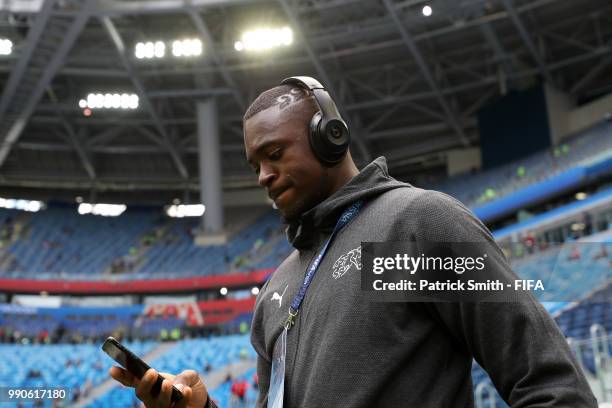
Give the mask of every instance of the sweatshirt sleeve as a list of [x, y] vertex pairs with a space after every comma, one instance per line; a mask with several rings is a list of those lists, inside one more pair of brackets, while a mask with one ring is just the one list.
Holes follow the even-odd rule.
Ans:
[[[558, 326], [538, 301], [529, 293], [523, 293], [518, 302], [439, 302], [427, 304], [432, 316], [445, 326], [462, 348], [472, 355], [475, 359], [488, 373], [503, 399], [513, 408], [537, 407], [542, 408], [561, 407], [584, 408], [597, 407], [597, 403], [583, 373]], [[468, 209], [455, 199], [442, 193], [427, 191], [415, 203], [419, 212], [419, 232], [415, 239], [438, 242], [484, 242], [495, 272], [514, 280], [516, 276], [488, 230]]]
[[258, 355], [257, 360], [257, 370], [259, 385], [259, 392], [256, 404], [256, 408], [263, 408], [267, 407], [268, 401], [268, 394], [270, 379], [271, 370], [271, 366], [270, 362], [269, 362]]

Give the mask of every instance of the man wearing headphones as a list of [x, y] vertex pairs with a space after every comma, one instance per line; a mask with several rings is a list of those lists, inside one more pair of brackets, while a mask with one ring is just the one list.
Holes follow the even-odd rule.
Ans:
[[349, 133], [329, 95], [316, 80], [306, 77], [294, 77], [259, 95], [244, 115], [244, 134], [247, 159], [287, 224], [287, 237], [296, 250], [281, 264], [259, 293], [255, 308], [251, 339], [258, 356], [259, 396], [257, 407], [427, 407], [474, 407], [471, 373], [473, 357], [488, 371], [502, 397], [513, 407], [597, 407], [597, 403], [561, 332], [542, 306], [530, 295], [516, 303], [452, 302], [424, 303], [374, 302], [361, 287], [361, 242], [412, 241], [445, 242], [482, 242], [499, 273], [516, 278], [486, 227], [462, 204], [445, 194], [419, 189], [391, 178], [382, 156], [358, 172], [348, 150]]
[[[513, 407], [597, 407], [597, 403], [561, 332], [548, 314], [530, 294], [515, 303], [455, 302], [422, 303], [374, 302], [361, 287], [361, 242], [411, 241], [484, 243], [492, 263], [506, 276], [515, 277], [487, 228], [462, 204], [445, 194], [419, 189], [389, 177], [385, 159], [380, 157], [359, 171], [351, 158], [349, 132], [330, 96], [316, 80], [308, 77], [293, 77], [260, 95], [244, 114], [244, 139], [247, 159], [287, 225], [287, 237], [296, 250], [285, 259], [259, 293], [255, 308], [251, 339], [258, 356], [259, 395], [257, 408], [364, 407], [474, 407], [471, 374], [473, 357], [486, 369], [503, 398]], [[208, 399], [205, 387], [193, 372], [185, 372], [166, 382], [159, 397], [153, 401], [148, 395], [156, 375], [152, 370], [140, 384], [115, 367], [110, 375], [127, 385], [136, 386], [138, 395], [149, 406], [169, 406], [171, 384], [181, 384], [189, 407], [202, 407]]]

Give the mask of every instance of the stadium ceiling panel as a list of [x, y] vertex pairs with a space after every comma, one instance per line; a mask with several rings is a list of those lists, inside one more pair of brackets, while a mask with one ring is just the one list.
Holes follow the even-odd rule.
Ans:
[[[0, 56], [0, 139], [0, 185], [6, 188], [45, 188], [118, 190], [165, 190], [171, 193], [197, 189], [197, 152], [195, 102], [214, 96], [219, 103], [224, 182], [227, 188], [245, 188], [255, 186], [255, 178], [242, 158], [242, 115], [246, 106], [259, 92], [294, 74], [313, 75], [326, 83], [356, 135], [354, 153], [360, 163], [385, 154], [396, 168], [414, 168], [447, 149], [478, 145], [476, 114], [482, 106], [509, 90], [526, 88], [543, 80], [584, 102], [612, 91], [612, 4], [606, 0], [411, 0], [157, 0], [123, 1], [3, 1], [0, 16], [0, 37], [12, 40], [12, 54]], [[238, 51], [236, 44], [245, 29], [290, 26], [294, 39], [290, 45], [261, 52]], [[138, 96], [138, 109], [88, 109], [78, 105], [91, 94], [134, 94]], [[175, 40], [200, 39], [202, 55], [183, 59], [173, 49]], [[137, 58], [134, 52], [137, 42], [164, 43], [158, 58]]]

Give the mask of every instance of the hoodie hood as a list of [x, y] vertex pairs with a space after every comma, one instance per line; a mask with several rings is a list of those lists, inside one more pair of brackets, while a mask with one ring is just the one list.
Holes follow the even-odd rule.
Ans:
[[365, 167], [355, 177], [329, 197], [311, 209], [302, 214], [299, 218], [289, 224], [286, 230], [288, 241], [297, 249], [305, 249], [312, 246], [318, 233], [324, 231], [332, 231], [343, 211], [356, 201], [364, 200], [366, 205], [368, 201], [389, 190], [402, 187], [412, 187], [409, 184], [397, 181], [388, 174], [386, 159], [381, 156]]

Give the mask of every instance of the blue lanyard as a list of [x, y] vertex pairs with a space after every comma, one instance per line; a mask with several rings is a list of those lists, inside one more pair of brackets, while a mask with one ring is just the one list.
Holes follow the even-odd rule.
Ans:
[[288, 331], [294, 323], [294, 319], [298, 312], [307, 291], [322, 260], [328, 249], [331, 242], [337, 233], [353, 219], [359, 212], [363, 205], [363, 201], [358, 201], [352, 205], [342, 214], [334, 228], [332, 233], [317, 256], [313, 261], [308, 269], [308, 270], [300, 289], [292, 301], [289, 311], [289, 315], [284, 325]]

